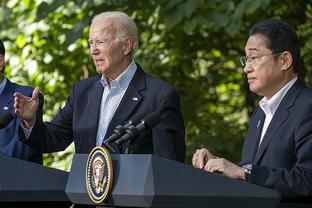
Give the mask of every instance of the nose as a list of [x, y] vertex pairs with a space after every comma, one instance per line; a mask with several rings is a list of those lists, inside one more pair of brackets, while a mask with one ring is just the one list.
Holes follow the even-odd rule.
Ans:
[[253, 71], [252, 65], [248, 62], [246, 62], [246, 64], [243, 70], [245, 71], [243, 72], [247, 74], [249, 72]]
[[90, 44], [91, 54], [92, 55], [96, 55], [100, 53], [98, 52], [100, 52], [95, 43], [94, 42], [91, 46]]

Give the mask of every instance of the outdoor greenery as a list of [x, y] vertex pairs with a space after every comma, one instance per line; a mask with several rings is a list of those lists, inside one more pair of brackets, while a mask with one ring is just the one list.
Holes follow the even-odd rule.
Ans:
[[[285, 20], [295, 27], [301, 40], [303, 68], [300, 75], [308, 84], [312, 84], [311, 70], [312, 72], [312, 2], [300, 0], [175, 0], [56, 0], [1, 0], [0, 5], [0, 38], [4, 41], [8, 52], [6, 56], [7, 63], [6, 72], [10, 79], [21, 84], [40, 87], [45, 97], [44, 119], [49, 121], [63, 105], [72, 85], [82, 78], [94, 75], [95, 71], [87, 41], [90, 22], [93, 16], [104, 11], [117, 10], [125, 12], [131, 16], [137, 24], [140, 35], [140, 42], [135, 58], [146, 72], [164, 80], [173, 85], [180, 95], [182, 109], [186, 125], [187, 163], [190, 163], [193, 152], [200, 147], [207, 147], [215, 154], [237, 162], [240, 158], [241, 148], [248, 125], [249, 118], [257, 102], [257, 97], [249, 92], [245, 76], [239, 62], [239, 57], [244, 54], [244, 46], [248, 36], [248, 31], [253, 24], [261, 20], [269, 18], [276, 18]], [[45, 165], [67, 170], [70, 168], [73, 146], [65, 152], [45, 155]]]

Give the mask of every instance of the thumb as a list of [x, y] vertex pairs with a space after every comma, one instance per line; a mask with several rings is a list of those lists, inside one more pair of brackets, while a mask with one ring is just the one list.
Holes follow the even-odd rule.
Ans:
[[38, 99], [40, 89], [41, 88], [37, 87], [33, 90], [32, 97], [33, 101], [34, 100]]

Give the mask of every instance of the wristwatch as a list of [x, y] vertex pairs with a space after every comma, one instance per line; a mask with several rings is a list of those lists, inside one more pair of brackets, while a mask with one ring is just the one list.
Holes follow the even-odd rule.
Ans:
[[245, 178], [246, 181], [248, 182], [249, 181], [252, 170], [252, 164], [246, 164], [242, 166], [244, 170]]

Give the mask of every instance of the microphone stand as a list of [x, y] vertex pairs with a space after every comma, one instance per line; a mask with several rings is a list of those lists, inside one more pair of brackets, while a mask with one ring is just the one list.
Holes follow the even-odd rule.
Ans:
[[126, 154], [133, 154], [134, 149], [135, 145], [133, 140], [129, 140], [126, 145], [125, 155]]
[[112, 144], [107, 143], [103, 143], [102, 146], [103, 148], [103, 146], [108, 148], [109, 149], [111, 153], [116, 154], [120, 154], [120, 150], [118, 146], [117, 147]]

